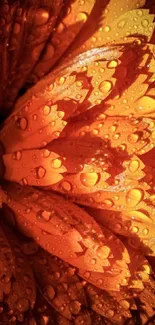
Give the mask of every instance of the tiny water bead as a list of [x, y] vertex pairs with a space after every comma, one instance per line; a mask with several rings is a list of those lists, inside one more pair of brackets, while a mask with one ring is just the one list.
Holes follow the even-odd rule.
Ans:
[[26, 130], [28, 126], [28, 122], [26, 118], [18, 118], [16, 121], [18, 128], [20, 128], [22, 130]]
[[45, 176], [46, 172], [45, 168], [41, 166], [39, 166], [36, 170], [37, 177], [40, 179], [41, 179]]
[[49, 222], [52, 216], [52, 213], [49, 211], [43, 210], [39, 210], [37, 213], [36, 218], [41, 222]]
[[55, 291], [53, 287], [51, 286], [53, 285], [48, 285], [46, 288], [45, 292], [47, 296], [50, 300], [54, 300], [53, 299], [55, 296]]

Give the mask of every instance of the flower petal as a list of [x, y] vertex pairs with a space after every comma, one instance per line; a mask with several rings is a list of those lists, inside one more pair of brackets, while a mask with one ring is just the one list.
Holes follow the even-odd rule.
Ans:
[[[115, 83], [115, 78], [113, 78], [113, 71], [107, 69], [105, 74], [103, 67], [106, 67], [106, 61], [121, 55], [120, 48], [112, 49], [107, 48], [103, 49], [101, 48], [83, 54], [74, 61], [69, 62], [65, 65], [55, 70], [55, 71], [32, 88], [18, 101], [13, 112], [6, 121], [0, 133], [2, 142], [7, 152], [12, 152], [17, 150], [43, 147], [53, 140], [59, 137], [62, 131], [65, 127], [69, 118], [77, 111], [76, 114], [79, 114], [80, 110], [84, 111], [95, 105], [95, 103], [102, 102], [109, 94], [112, 90]], [[11, 140], [10, 138], [10, 134], [12, 134]]]
[[[149, 42], [153, 33], [153, 26], [154, 28], [153, 19], [154, 15], [150, 15], [148, 10], [138, 8], [144, 5], [145, 1], [140, 2], [136, 1], [130, 1], [130, 3], [126, 3], [122, 0], [123, 1], [115, 2], [114, 0], [110, 0], [107, 6], [105, 8], [105, 2], [103, 1], [101, 6], [100, 0], [96, 2], [96, 6], [90, 17], [90, 19], [85, 27], [85, 34], [81, 32], [77, 38], [77, 40], [69, 50], [66, 57], [74, 57], [78, 54], [88, 50], [88, 49], [103, 46], [109, 44], [131, 43], [136, 40], [140, 42], [142, 38]], [[94, 21], [94, 24], [91, 22]]]
[[36, 293], [35, 283], [31, 268], [25, 259], [20, 249], [20, 245], [16, 237], [12, 233], [10, 229], [3, 225], [1, 232], [1, 256], [4, 257], [2, 266], [5, 266], [4, 270], [4, 274], [1, 279], [2, 283], [1, 288], [7, 296], [4, 297], [4, 301], [15, 316], [19, 317], [30, 309], [33, 309], [35, 301]]
[[31, 261], [34, 273], [36, 277], [39, 288], [46, 300], [61, 314], [68, 319], [72, 319], [72, 317], [80, 313], [81, 309], [86, 305], [86, 299], [82, 283], [76, 274], [74, 269], [66, 263], [42, 250], [40, 250], [37, 255], [33, 255]]
[[38, 1], [30, 4], [30, 2], [21, 4], [18, 8], [15, 17], [13, 28], [13, 36], [10, 38], [8, 50], [9, 60], [9, 71], [7, 87], [3, 96], [3, 101], [2, 105], [8, 110], [12, 106], [17, 95], [19, 91], [24, 84], [28, 75], [33, 67], [37, 61], [52, 30], [56, 22], [57, 17], [59, 14], [62, 4], [62, 0], [58, 0], [57, 2], [46, 1], [42, 1]]
[[[86, 271], [79, 270], [81, 275], [85, 278], [85, 273], [88, 273], [92, 271], [92, 275], [89, 280], [95, 282], [102, 277], [103, 272], [103, 287], [110, 285], [117, 290], [116, 283], [120, 282], [123, 277], [129, 277], [127, 263], [129, 263], [129, 257], [124, 245], [107, 230], [100, 227], [86, 212], [57, 195], [44, 193], [27, 187], [21, 187], [17, 185], [7, 185], [6, 190], [9, 198], [7, 201], [7, 205], [15, 211], [15, 219], [20, 228], [29, 236], [34, 238], [44, 249], [68, 262], [73, 265], [79, 268], [85, 269]], [[122, 265], [123, 270], [120, 270], [120, 266], [116, 268], [117, 261], [119, 261], [119, 265]], [[113, 267], [113, 278], [107, 278], [111, 272]], [[96, 282], [100, 287], [100, 282]], [[116, 272], [116, 281], [114, 280]], [[108, 273], [105, 278], [104, 274]], [[63, 248], [65, 245], [65, 252]]]
[[39, 60], [36, 65], [31, 74], [28, 81], [31, 83], [36, 83], [36, 79], [37, 80], [41, 78], [50, 71], [50, 70], [74, 40], [77, 35], [82, 28], [85, 24], [93, 8], [94, 4], [94, 0], [87, 0], [83, 2], [69, 0], [66, 7], [64, 3], [63, 11], [64, 11], [63, 17], [57, 22], [57, 25], [50, 37]]

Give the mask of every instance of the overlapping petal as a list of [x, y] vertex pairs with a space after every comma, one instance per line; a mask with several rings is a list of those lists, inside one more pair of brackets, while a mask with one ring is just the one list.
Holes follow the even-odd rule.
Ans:
[[[11, 13], [15, 7], [16, 11], [12, 12], [12, 27], [8, 21], [10, 32], [7, 31], [8, 37], [6, 47], [4, 43], [6, 55], [2, 62], [2, 66], [6, 67], [5, 78], [5, 82], [3, 90], [3, 99], [1, 104], [1, 108], [10, 109], [12, 106], [19, 91], [24, 84], [31, 70], [37, 61], [52, 30], [55, 24], [63, 3], [62, 0], [52, 2], [50, 1], [25, 1], [15, 2], [15, 5], [9, 4], [8, 2], [2, 1], [2, 13], [3, 11], [3, 3], [5, 8], [6, 19], [4, 15], [4, 25], [7, 28], [5, 20], [9, 19], [9, 12]], [[3, 32], [1, 37], [5, 37], [5, 32]]]
[[29, 78], [29, 83], [36, 83], [37, 80], [41, 78], [50, 71], [50, 70], [59, 59], [74, 40], [82, 28], [85, 24], [95, 4], [94, 0], [78, 1], [80, 0], [69, 0], [64, 6], [62, 14], [58, 21], [56, 26], [53, 32], [50, 36], [42, 54], [38, 62], [34, 68]]
[[[102, 288], [111, 288], [111, 290], [119, 290], [123, 278], [126, 278], [125, 286], [130, 275], [127, 265], [130, 261], [129, 255], [123, 244], [110, 232], [106, 229], [101, 229], [99, 225], [83, 210], [63, 198], [52, 193], [46, 193], [33, 189], [12, 184], [6, 186], [5, 190], [7, 191], [8, 199], [6, 203], [15, 213], [15, 221], [27, 236], [33, 237], [44, 249], [75, 266], [80, 269], [79, 274], [91, 282]], [[119, 268], [122, 264], [122, 269]]]
[[0, 258], [1, 269], [0, 280], [0, 295], [2, 303], [7, 306], [8, 310], [7, 309], [8, 316], [13, 316], [15, 320], [19, 320], [23, 319], [24, 315], [29, 309], [33, 309], [35, 303], [36, 291], [35, 282], [33, 274], [29, 264], [26, 260], [20, 248], [20, 244], [18, 240], [12, 233], [12, 231], [1, 223], [0, 236], [1, 247]]

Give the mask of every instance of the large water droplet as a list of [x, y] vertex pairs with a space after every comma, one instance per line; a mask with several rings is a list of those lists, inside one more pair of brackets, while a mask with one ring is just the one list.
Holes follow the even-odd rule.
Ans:
[[142, 96], [144, 97], [140, 98], [137, 104], [137, 111], [140, 111], [138, 112], [145, 115], [146, 114], [150, 114], [155, 112], [155, 102], [154, 98], [152, 98], [148, 96]]
[[99, 174], [97, 173], [81, 173], [80, 175], [80, 179], [82, 184], [87, 187], [91, 187], [96, 185], [98, 183], [99, 179]]
[[106, 94], [107, 93], [111, 90], [112, 86], [112, 83], [109, 81], [105, 81], [107, 80], [103, 81], [102, 81], [99, 86], [99, 89], [101, 92]]
[[126, 197], [126, 201], [128, 206], [135, 206], [142, 200], [143, 196], [143, 191], [138, 189], [132, 189], [128, 191]]
[[129, 164], [129, 168], [130, 172], [134, 173], [135, 172], [137, 171], [140, 165], [139, 161], [137, 160], [132, 160]]
[[76, 19], [76, 21], [81, 21], [86, 22], [88, 17], [88, 15], [86, 13], [82, 12], [80, 13], [78, 13]]
[[134, 133], [132, 135], [131, 133], [128, 137], [128, 140], [129, 142], [134, 144], [135, 142], [136, 144], [139, 139], [139, 135]]
[[56, 159], [52, 160], [52, 166], [56, 169], [61, 167], [62, 165], [62, 161], [59, 159]]
[[111, 60], [113, 61], [108, 62], [107, 66], [110, 70], [110, 67], [112, 69], [117, 67], [118, 63], [116, 60]]

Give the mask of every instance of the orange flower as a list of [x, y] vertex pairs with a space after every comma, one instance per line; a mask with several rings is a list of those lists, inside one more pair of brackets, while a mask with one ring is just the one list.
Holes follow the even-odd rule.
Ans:
[[2, 220], [0, 231], [1, 248], [0, 253], [1, 274], [0, 279], [0, 295], [2, 303], [0, 318], [1, 324], [41, 324], [70, 325], [137, 324], [148, 324], [149, 319], [153, 319], [155, 310], [155, 283], [154, 279], [155, 251], [155, 169], [154, 165], [155, 145], [155, 73], [154, 22], [154, 6], [150, 1], [80, 0], [58, 0], [52, 1], [28, 0], [20, 3], [3, 0], [0, 6], [1, 26], [0, 42], [1, 46], [0, 57], [1, 67], [0, 110], [3, 121], [0, 131], [1, 149], [0, 175], [2, 180], [0, 195]]

